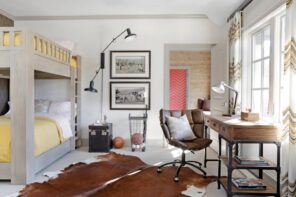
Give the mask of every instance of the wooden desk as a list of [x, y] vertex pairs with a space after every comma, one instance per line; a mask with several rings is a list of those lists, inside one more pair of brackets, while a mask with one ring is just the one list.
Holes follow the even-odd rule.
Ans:
[[[273, 124], [266, 122], [260, 121], [254, 122], [242, 121], [239, 116], [235, 117], [229, 117], [217, 116], [205, 115], [205, 131], [207, 135], [208, 127], [218, 132], [219, 136], [219, 151], [218, 174], [218, 189], [221, 183], [226, 191], [228, 196], [239, 195], [245, 195], [249, 193], [256, 195], [276, 196], [280, 197], [280, 148], [281, 144], [280, 142], [279, 127]], [[262, 179], [263, 177], [263, 170], [275, 170], [277, 173], [277, 181], [276, 188], [272, 186], [267, 184], [267, 190], [240, 190], [233, 186], [232, 181], [232, 171], [236, 169], [259, 169], [259, 178]], [[271, 164], [267, 166], [251, 165], [242, 165], [233, 160], [233, 154], [238, 156], [238, 143], [259, 143], [259, 156], [263, 156], [263, 144], [268, 143], [275, 144], [277, 147], [277, 163], [275, 164], [269, 163]], [[223, 139], [227, 142], [228, 150], [228, 156], [221, 156], [221, 140]], [[227, 174], [227, 178], [221, 178], [221, 161], [225, 164], [228, 169]], [[233, 146], [236, 144], [234, 154], [233, 151]]]

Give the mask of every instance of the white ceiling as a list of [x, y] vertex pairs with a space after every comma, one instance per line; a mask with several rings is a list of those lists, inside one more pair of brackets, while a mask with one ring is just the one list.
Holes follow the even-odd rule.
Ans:
[[30, 17], [34, 18], [42, 16], [42, 17], [47, 16], [51, 17], [56, 16], [83, 16], [81, 17], [90, 16], [115, 15], [205, 15], [214, 22], [221, 25], [226, 23], [227, 17], [245, 0], [0, 0], [0, 9], [20, 20]]

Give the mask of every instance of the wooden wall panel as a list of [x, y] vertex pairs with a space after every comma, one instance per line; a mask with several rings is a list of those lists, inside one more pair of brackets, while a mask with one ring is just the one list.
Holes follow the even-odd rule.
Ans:
[[14, 25], [14, 21], [5, 16], [0, 14], [0, 27], [13, 27]]
[[9, 109], [8, 105], [9, 93], [9, 80], [7, 79], [1, 79], [0, 77], [0, 115], [1, 115], [5, 114], [8, 110]]
[[170, 54], [170, 65], [173, 66], [185, 66], [190, 68], [190, 102], [188, 106], [188, 108], [196, 108], [197, 106], [197, 99], [200, 98], [209, 98], [210, 96], [211, 72], [211, 52], [209, 51], [172, 51]]

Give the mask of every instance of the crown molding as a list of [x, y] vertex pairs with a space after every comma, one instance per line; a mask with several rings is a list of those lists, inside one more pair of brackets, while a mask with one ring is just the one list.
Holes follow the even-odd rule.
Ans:
[[208, 19], [207, 15], [201, 14], [154, 14], [152, 15], [85, 15], [57, 16], [16, 16], [15, 15], [14, 20], [19, 21], [33, 21], [52, 20], [106, 20], [127, 19], [192, 19], [196, 18], [203, 19]]

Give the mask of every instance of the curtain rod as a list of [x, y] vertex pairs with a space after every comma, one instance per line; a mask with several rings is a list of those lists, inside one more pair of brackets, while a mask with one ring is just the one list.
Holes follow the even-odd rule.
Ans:
[[227, 22], [229, 22], [233, 16], [234, 16], [236, 12], [244, 10], [253, 0], [245, 0], [231, 15], [227, 18]]

